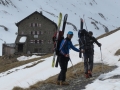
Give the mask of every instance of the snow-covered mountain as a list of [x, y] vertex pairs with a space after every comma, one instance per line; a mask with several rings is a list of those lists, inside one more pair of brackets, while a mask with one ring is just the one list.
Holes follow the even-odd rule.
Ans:
[[[111, 30], [115, 29], [120, 26], [119, 24], [120, 20], [119, 15], [120, 17], [120, 12], [118, 12], [119, 6], [120, 1], [118, 0], [0, 0], [0, 56], [2, 53], [2, 43], [6, 42], [7, 43], [14, 43], [16, 38], [16, 33], [18, 29], [16, 25], [14, 24], [20, 21], [35, 11], [39, 11], [37, 12], [43, 11], [43, 15], [44, 15], [56, 23], [58, 22], [58, 18], [59, 12], [62, 12], [63, 15], [68, 14], [68, 22], [69, 22], [75, 25], [79, 30], [80, 26], [80, 18], [83, 18], [83, 14], [86, 23], [87, 29], [90, 30], [94, 31], [94, 36], [98, 36], [102, 34]], [[75, 44], [77, 43], [77, 39], [78, 39], [77, 35], [77, 31], [74, 31], [72, 26], [68, 25], [66, 27], [66, 31], [65, 33], [70, 30], [73, 30], [75, 35], [74, 34], [73, 43]], [[86, 28], [85, 26], [84, 24], [84, 28]]]

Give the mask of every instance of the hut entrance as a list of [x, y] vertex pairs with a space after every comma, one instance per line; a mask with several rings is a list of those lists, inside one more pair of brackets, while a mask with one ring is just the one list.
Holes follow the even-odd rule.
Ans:
[[18, 52], [23, 52], [23, 44], [18, 44]]

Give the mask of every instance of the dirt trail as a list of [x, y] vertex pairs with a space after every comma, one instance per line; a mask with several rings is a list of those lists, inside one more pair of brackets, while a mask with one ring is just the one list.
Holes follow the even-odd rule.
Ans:
[[[71, 84], [67, 86], [61, 86], [51, 83], [57, 80], [56, 79], [58, 75], [56, 75], [52, 77], [51, 77], [45, 81], [44, 80], [44, 85], [43, 83], [39, 85], [35, 84], [37, 85], [30, 86], [32, 87], [28, 89], [23, 89], [26, 90], [80, 90], [84, 89], [86, 85], [91, 83], [101, 74], [106, 73], [116, 68], [116, 66], [111, 66], [103, 65], [103, 72], [102, 69], [102, 64], [100, 63], [94, 64], [93, 75], [93, 77], [89, 79], [87, 79], [84, 77], [84, 73], [83, 69], [84, 71], [83, 67], [83, 63], [80, 63], [74, 66], [76, 70], [76, 72], [75, 70], [74, 72], [72, 67], [68, 69], [67, 74], [67, 81]], [[77, 77], [76, 75], [75, 73], [77, 73]]]

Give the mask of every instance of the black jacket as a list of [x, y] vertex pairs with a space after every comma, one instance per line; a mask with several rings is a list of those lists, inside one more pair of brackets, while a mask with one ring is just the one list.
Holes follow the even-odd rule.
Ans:
[[82, 37], [81, 39], [82, 43], [80, 43], [80, 45], [81, 49], [85, 50], [85, 53], [89, 53], [94, 54], [94, 45], [92, 44], [96, 43], [100, 48], [101, 45], [97, 40], [95, 37], [91, 36], [86, 36], [88, 37]]
[[90, 37], [92, 45], [94, 43], [96, 43], [100, 48], [101, 45], [97, 40], [96, 38], [92, 36], [93, 37]]

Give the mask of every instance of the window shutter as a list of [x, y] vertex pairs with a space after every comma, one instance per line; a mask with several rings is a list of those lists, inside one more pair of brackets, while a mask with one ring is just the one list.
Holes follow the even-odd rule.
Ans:
[[39, 40], [37, 40], [37, 43], [39, 43]]
[[42, 45], [43, 44], [43, 40], [41, 40]]
[[33, 31], [33, 35], [35, 35], [35, 31]]
[[37, 27], [39, 27], [39, 23], [37, 23]]
[[30, 43], [35, 43], [35, 40], [30, 40]]
[[39, 24], [39, 27], [41, 27], [41, 24]]
[[33, 27], [35, 27], [35, 23], [33, 23]]
[[41, 34], [43, 34], [43, 31], [41, 31]]
[[39, 31], [37, 31], [37, 35], [39, 35]]

